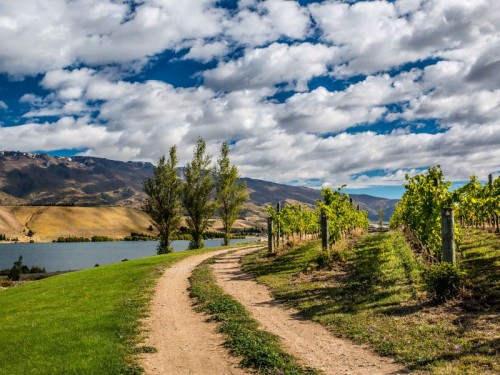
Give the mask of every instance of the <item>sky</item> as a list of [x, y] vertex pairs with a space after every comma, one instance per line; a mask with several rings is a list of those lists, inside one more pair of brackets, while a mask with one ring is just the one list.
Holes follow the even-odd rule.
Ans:
[[395, 1], [185, 0], [1, 0], [0, 5], [0, 149], [69, 156], [84, 155], [127, 161], [157, 161], [175, 143], [182, 166], [191, 159], [196, 140], [202, 136], [215, 160], [223, 140], [231, 143], [230, 157], [242, 176], [315, 188], [346, 185], [347, 191], [390, 197], [400, 197], [406, 174], [413, 175], [439, 163], [448, 179], [459, 183], [475, 173], [484, 181], [489, 173], [500, 174], [500, 0], [399, 0]]

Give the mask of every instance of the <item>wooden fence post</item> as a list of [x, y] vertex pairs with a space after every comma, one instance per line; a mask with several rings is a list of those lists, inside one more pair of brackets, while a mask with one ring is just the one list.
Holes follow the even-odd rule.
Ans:
[[448, 262], [454, 264], [456, 261], [455, 253], [454, 234], [454, 225], [453, 208], [443, 208], [442, 211], [441, 221], [442, 231], [442, 258], [444, 262]]
[[268, 217], [267, 229], [268, 231], [268, 252], [269, 254], [273, 254], [273, 221], [272, 217]]
[[328, 250], [328, 222], [327, 217], [325, 213], [322, 213], [321, 216], [321, 226], [322, 246], [322, 250], [324, 251]]

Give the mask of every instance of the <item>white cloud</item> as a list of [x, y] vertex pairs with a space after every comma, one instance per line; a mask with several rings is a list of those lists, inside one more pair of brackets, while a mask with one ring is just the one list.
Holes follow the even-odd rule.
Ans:
[[7, 104], [3, 101], [0, 100], [0, 110], [7, 110], [8, 108]]
[[114, 63], [124, 64], [145, 59], [166, 49], [176, 49], [182, 47], [186, 40], [204, 38], [214, 36], [221, 32], [223, 11], [213, 7], [213, 0], [184, 0], [180, 2], [165, 0], [146, 0], [137, 6], [135, 12], [131, 13], [127, 4], [109, 0], [90, 2], [83, 0], [3, 0], [0, 5], [0, 72], [6, 72], [14, 76], [39, 73], [66, 67], [79, 62], [94, 65]]
[[[16, 76], [43, 72], [42, 88], [50, 92], [43, 97], [28, 92], [21, 96], [22, 106], [31, 108], [24, 116], [26, 125], [0, 128], [0, 148], [10, 148], [11, 143], [24, 150], [49, 150], [65, 148], [86, 148], [86, 154], [124, 160], [155, 160], [173, 144], [178, 144], [181, 164], [191, 158], [192, 148], [199, 136], [207, 139], [210, 153], [217, 153], [221, 140], [236, 140], [231, 157], [239, 166], [243, 175], [277, 181], [320, 179], [335, 187], [345, 182], [351, 187], [402, 182], [405, 171], [440, 163], [450, 179], [464, 179], [473, 172], [484, 176], [500, 169], [500, 2], [490, 0], [412, 0], [356, 2], [323, 1], [304, 8], [294, 1], [241, 1], [235, 11], [221, 10], [212, 0], [147, 0], [138, 4], [135, 14], [121, 1], [51, 0], [3, 1], [0, 5], [0, 71]], [[168, 49], [188, 52], [181, 58], [217, 63], [216, 68], [204, 72], [202, 86], [178, 89], [162, 81], [125, 81], [119, 72], [130, 66], [138, 72], [153, 56]], [[308, 90], [311, 79], [321, 76], [348, 80], [359, 73], [355, 83]], [[379, 121], [400, 121], [399, 127], [376, 134], [378, 129], [351, 134], [359, 124], [374, 124]], [[440, 128], [438, 134], [412, 133], [420, 121], [433, 118]], [[398, 73], [398, 65], [432, 60], [429, 66]], [[282, 90], [298, 91], [282, 103], [267, 99]], [[371, 177], [366, 172], [375, 169], [387, 171], [386, 175]], [[47, 116], [61, 117], [59, 121], [40, 123]], [[0, 101], [0, 109], [7, 109], [5, 102]], [[113, 65], [102, 69], [101, 64]]]
[[328, 66], [335, 61], [336, 53], [336, 48], [306, 43], [291, 45], [274, 43], [267, 47], [247, 50], [241, 59], [219, 64], [217, 68], [204, 72], [205, 84], [219, 90], [229, 90], [250, 89], [270, 87], [280, 83], [287, 83], [289, 89], [306, 90], [308, 79], [328, 73]]
[[323, 33], [323, 39], [327, 42], [340, 46], [344, 60], [344, 64], [336, 67], [336, 74], [347, 75], [360, 73], [369, 74], [394, 67], [409, 62], [419, 61], [427, 58], [444, 57], [460, 54], [465, 57], [476, 45], [499, 40], [498, 32], [500, 28], [500, 4], [495, 1], [486, 0], [470, 1], [464, 0], [438, 1], [401, 1], [391, 2], [380, 1], [358, 2], [351, 4], [329, 1], [313, 4], [308, 7]]
[[280, 0], [268, 0], [259, 2], [250, 1], [246, 4], [240, 4], [240, 8], [236, 15], [225, 22], [225, 35], [238, 43], [251, 46], [257, 46], [277, 40], [281, 37], [296, 39], [303, 39], [308, 35], [310, 19], [307, 9], [300, 7], [298, 3], [294, 1]]
[[228, 41], [219, 41], [211, 43], [205, 43], [204, 41], [198, 40], [191, 47], [188, 53], [183, 58], [189, 58], [205, 62], [209, 62], [215, 58], [223, 56], [227, 53], [228, 49]]

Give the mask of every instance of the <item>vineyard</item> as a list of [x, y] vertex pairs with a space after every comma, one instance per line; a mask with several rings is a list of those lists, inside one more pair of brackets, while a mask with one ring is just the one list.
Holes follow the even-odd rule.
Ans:
[[285, 241], [318, 238], [321, 231], [321, 221], [322, 216], [326, 218], [329, 246], [348, 235], [355, 228], [367, 228], [369, 224], [367, 213], [354, 207], [352, 201], [347, 194], [343, 194], [340, 188], [335, 191], [326, 187], [321, 190], [322, 200], [318, 200], [314, 210], [307, 206], [303, 206], [297, 203], [293, 205], [286, 204], [282, 207], [278, 202], [276, 209], [272, 206], [268, 206], [269, 222], [268, 228], [271, 253], [273, 248], [285, 246]]
[[493, 179], [490, 174], [488, 184], [482, 185], [476, 176], [471, 176], [470, 181], [458, 189], [450, 192], [451, 182], [445, 181], [444, 175], [439, 166], [430, 168], [426, 173], [412, 177], [406, 176], [407, 182], [404, 186], [406, 191], [397, 206], [394, 214], [391, 218], [390, 224], [391, 228], [401, 228], [414, 246], [418, 248], [429, 262], [437, 262], [442, 260], [442, 242], [441, 213], [444, 208], [451, 208], [458, 223], [454, 228], [455, 240], [458, 245], [462, 240], [462, 231], [464, 227], [480, 228], [499, 231], [500, 203], [500, 177]]

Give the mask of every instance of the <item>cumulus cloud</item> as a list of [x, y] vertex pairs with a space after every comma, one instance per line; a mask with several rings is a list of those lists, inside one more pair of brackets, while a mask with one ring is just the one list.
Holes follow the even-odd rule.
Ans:
[[279, 0], [267, 0], [262, 2], [252, 1], [240, 2], [240, 6], [239, 10], [234, 17], [226, 20], [225, 25], [225, 35], [233, 40], [246, 45], [257, 46], [280, 39], [282, 36], [291, 39], [302, 39], [306, 37], [309, 31], [310, 18], [307, 9], [302, 7], [295, 1]]
[[[157, 160], [173, 144], [178, 144], [181, 164], [191, 158], [193, 146], [200, 135], [207, 140], [210, 153], [216, 154], [222, 140], [233, 140], [232, 158], [245, 176], [284, 182], [294, 180], [324, 182], [334, 186], [346, 183], [352, 187], [400, 184], [406, 172], [413, 173], [428, 165], [441, 164], [449, 179], [464, 179], [472, 173], [483, 175], [500, 170], [500, 2], [489, 0], [411, 0], [356, 2], [324, 1], [301, 7], [298, 2], [281, 0], [241, 0], [235, 10], [222, 9], [216, 0], [187, 0], [175, 3], [169, 0], [145, 0], [132, 7], [125, 1], [102, 0], [89, 3], [85, 0], [23, 1], [6, 0], [0, 3], [0, 71], [15, 77], [43, 73], [39, 84], [48, 94], [25, 93], [20, 97], [25, 124], [0, 128], [0, 148], [10, 148], [11, 143], [26, 151], [84, 147], [86, 154], [123, 160]], [[179, 52], [179, 62], [191, 59], [210, 64], [211, 69], [200, 72], [201, 83], [194, 87], [176, 87], [168, 83], [132, 75], [154, 61], [153, 56], [167, 50]], [[380, 124], [395, 124], [394, 128], [381, 130]], [[382, 176], [368, 173], [373, 170], [386, 171]], [[12, 108], [0, 101], [0, 111]], [[437, 125], [419, 126], [427, 120]], [[276, 99], [286, 91], [284, 99]]]
[[185, 0], [178, 2], [155, 0], [148, 0], [137, 4], [133, 12], [128, 3], [105, 0], [90, 3], [85, 0], [28, 0], [24, 1], [4, 0], [0, 5], [0, 71], [16, 76], [40, 73], [69, 66], [78, 63], [97, 65], [115, 63], [122, 64], [145, 59], [166, 49], [178, 49], [191, 39], [207, 38], [220, 33], [224, 11], [213, 7], [214, 2], [210, 0]]
[[229, 90], [250, 89], [268, 87], [281, 83], [288, 83], [288, 89], [305, 90], [309, 79], [328, 73], [328, 66], [335, 62], [336, 48], [325, 46], [320, 44], [302, 43], [293, 45], [274, 43], [264, 48], [248, 49], [243, 57], [237, 60], [221, 63], [217, 68], [204, 72], [205, 85], [220, 90]]

